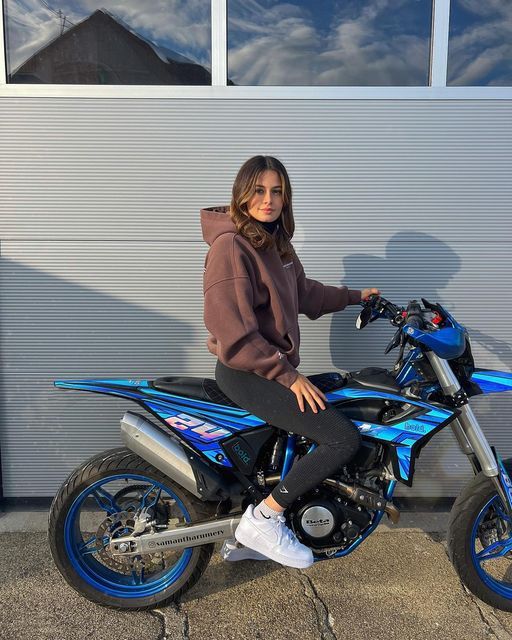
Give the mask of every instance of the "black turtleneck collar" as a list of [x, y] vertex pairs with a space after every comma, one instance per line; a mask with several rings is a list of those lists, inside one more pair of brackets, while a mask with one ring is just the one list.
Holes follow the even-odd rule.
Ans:
[[257, 220], [262, 227], [269, 233], [272, 235], [274, 232], [279, 226], [280, 220], [280, 216], [279, 218], [273, 221], [266, 222]]

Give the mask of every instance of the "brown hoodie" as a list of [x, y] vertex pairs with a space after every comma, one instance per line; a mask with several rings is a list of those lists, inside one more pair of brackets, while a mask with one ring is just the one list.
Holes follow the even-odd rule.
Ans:
[[204, 323], [210, 334], [207, 341], [208, 350], [227, 366], [236, 369], [250, 371], [268, 379], [273, 379], [289, 388], [298, 376], [300, 336], [298, 314], [303, 313], [313, 320], [325, 314], [341, 310], [349, 304], [358, 304], [361, 299], [361, 291], [326, 285], [306, 277], [301, 263], [294, 250], [292, 260], [282, 261], [276, 248], [265, 250], [253, 248], [249, 241], [239, 234], [229, 214], [229, 206], [203, 208], [200, 213], [203, 238], [210, 247], [205, 259], [203, 288], [204, 294]]

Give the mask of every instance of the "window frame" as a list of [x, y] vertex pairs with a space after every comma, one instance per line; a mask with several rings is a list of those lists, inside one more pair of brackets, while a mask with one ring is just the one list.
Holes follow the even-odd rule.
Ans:
[[172, 85], [121, 85], [7, 84], [6, 79], [6, 53], [4, 35], [4, 0], [0, 0], [0, 89], [0, 97], [36, 97], [148, 99], [176, 98], [241, 99], [292, 99], [323, 100], [327, 99], [368, 100], [384, 100], [388, 99], [415, 100], [433, 99], [438, 100], [512, 100], [512, 87], [446, 87], [447, 76], [450, 0], [432, 0], [432, 17], [429, 64], [429, 86], [408, 87], [336, 86], [227, 86], [227, 0], [211, 0], [211, 42], [212, 86]]

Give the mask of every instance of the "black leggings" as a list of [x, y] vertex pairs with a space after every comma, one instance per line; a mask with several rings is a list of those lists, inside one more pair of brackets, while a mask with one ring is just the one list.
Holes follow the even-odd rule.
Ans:
[[316, 448], [297, 461], [283, 480], [273, 489], [271, 496], [284, 508], [289, 507], [296, 498], [313, 488], [352, 459], [360, 447], [361, 439], [360, 432], [354, 424], [330, 403], [324, 401], [326, 409], [322, 410], [317, 404], [318, 411], [316, 415], [304, 398], [305, 411], [301, 412], [296, 396], [291, 390], [274, 380], [269, 380], [253, 372], [237, 370], [226, 366], [217, 359], [215, 375], [218, 386], [236, 404], [275, 427], [304, 436], [318, 444]]

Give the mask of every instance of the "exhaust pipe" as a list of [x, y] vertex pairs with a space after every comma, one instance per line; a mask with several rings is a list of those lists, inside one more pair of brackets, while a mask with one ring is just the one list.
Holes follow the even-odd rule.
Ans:
[[[127, 411], [121, 420], [121, 437], [125, 446], [158, 469], [167, 476], [198, 498], [206, 499], [204, 486], [199, 486], [194, 469], [191, 464], [191, 458], [196, 466], [201, 465], [206, 466], [197, 456], [195, 461], [193, 453], [187, 454], [182, 445], [155, 426], [139, 414]], [[211, 474], [210, 468], [207, 475]]]

